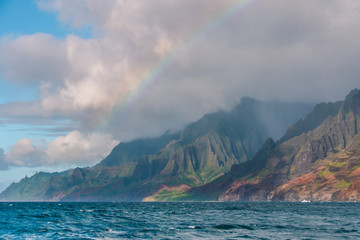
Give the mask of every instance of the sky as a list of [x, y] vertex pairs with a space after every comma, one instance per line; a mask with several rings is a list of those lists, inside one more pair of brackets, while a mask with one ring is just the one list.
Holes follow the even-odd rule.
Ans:
[[206, 113], [233, 106], [244, 96], [267, 100], [313, 102], [342, 100], [349, 91], [359, 87], [360, 71], [358, 64], [360, 57], [360, 2], [356, 0], [314, 0], [310, 1], [294, 0], [146, 0], [0, 0], [0, 192], [12, 182], [40, 171], [58, 171], [77, 166], [91, 166], [105, 157], [117, 143], [135, 138], [157, 136], [168, 130], [174, 131], [199, 118]]

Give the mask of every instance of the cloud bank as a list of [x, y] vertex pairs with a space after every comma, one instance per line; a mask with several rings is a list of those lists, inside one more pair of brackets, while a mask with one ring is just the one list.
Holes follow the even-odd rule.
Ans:
[[[268, 1], [256, 0], [241, 1], [237, 0], [199, 0], [195, 2], [188, 0], [153, 0], [149, 1], [133, 0], [109, 0], [105, 1], [89, 0], [42, 0], [37, 3], [41, 9], [57, 13], [61, 22], [75, 28], [91, 26], [93, 36], [87, 40], [72, 34], [61, 40], [44, 33], [3, 40], [0, 46], [0, 74], [4, 79], [24, 84], [39, 84], [39, 98], [32, 102], [17, 103], [13, 111], [10, 106], [16, 103], [6, 103], [0, 106], [0, 117], [27, 122], [29, 116], [41, 119], [67, 119], [73, 122], [80, 134], [71, 133], [52, 142], [43, 157], [40, 151], [26, 140], [21, 140], [9, 154], [19, 154], [15, 149], [19, 147], [39, 155], [37, 159], [53, 158], [64, 150], [74, 151], [70, 157], [76, 159], [79, 154], [71, 146], [51, 151], [51, 146], [58, 146], [77, 139], [76, 147], [85, 151], [90, 143], [98, 140], [81, 137], [81, 133], [88, 134], [95, 130], [110, 134], [116, 139], [127, 140], [137, 137], [157, 135], [168, 129], [176, 129], [208, 112], [232, 105], [244, 96], [291, 101], [321, 101], [340, 100], [349, 91], [358, 86], [360, 71], [357, 63], [360, 56], [360, 3], [356, 0], [333, 0], [295, 1], [279, 0]], [[26, 111], [30, 104], [35, 111]], [[27, 160], [19, 157], [21, 163], [26, 164]]]
[[98, 162], [107, 156], [115, 145], [120, 143], [107, 134], [92, 134], [84, 135], [77, 131], [73, 131], [65, 136], [61, 136], [50, 142], [32, 140], [28, 138], [20, 139], [5, 155], [3, 149], [0, 149], [0, 170], [5, 170], [11, 167], [28, 167], [51, 166], [63, 165], [66, 164], [70, 166], [76, 165], [87, 166]]

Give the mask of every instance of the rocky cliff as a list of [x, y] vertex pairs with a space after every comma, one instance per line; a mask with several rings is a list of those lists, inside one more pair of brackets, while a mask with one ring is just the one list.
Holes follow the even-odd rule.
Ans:
[[[223, 201], [270, 201], [274, 200], [289, 201], [299, 201], [303, 200], [316, 201], [348, 201], [359, 200], [359, 173], [358, 168], [360, 164], [359, 146], [359, 133], [360, 125], [358, 120], [360, 116], [360, 91], [356, 89], [349, 94], [343, 102], [317, 106], [302, 122], [290, 127], [285, 135], [272, 150], [268, 151], [264, 167], [243, 173], [238, 171], [231, 172], [214, 182], [228, 179], [218, 190], [218, 200]], [[324, 112], [318, 113], [316, 112], [327, 108], [328, 114]], [[336, 116], [333, 112], [338, 108]], [[314, 121], [313, 116], [318, 116]], [[242, 168], [238, 166], [233, 168]], [[257, 159], [254, 159], [247, 164]]]

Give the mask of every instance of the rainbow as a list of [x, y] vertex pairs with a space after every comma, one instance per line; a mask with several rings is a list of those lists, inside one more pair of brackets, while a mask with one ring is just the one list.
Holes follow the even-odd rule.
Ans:
[[120, 108], [116, 109], [115, 112], [119, 111], [121, 109], [123, 110], [127, 108], [133, 103], [137, 101], [144, 93], [149, 86], [155, 82], [158, 77], [173, 61], [177, 57], [187, 50], [188, 50], [199, 44], [205, 40], [208, 36], [227, 22], [232, 18], [259, 0], [235, 0], [235, 2], [224, 8], [219, 10], [215, 16], [205, 23], [198, 27], [194, 30], [181, 42], [176, 46], [147, 72], [142, 79], [138, 85], [136, 90], [126, 101], [121, 104]]

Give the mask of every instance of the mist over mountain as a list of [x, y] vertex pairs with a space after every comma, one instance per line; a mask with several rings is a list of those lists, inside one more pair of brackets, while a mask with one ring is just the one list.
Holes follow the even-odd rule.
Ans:
[[351, 91], [344, 101], [317, 105], [306, 118], [289, 127], [282, 140], [275, 144], [271, 139], [266, 142], [263, 147], [251, 161], [238, 165], [234, 165], [229, 173], [204, 186], [189, 191], [187, 197], [197, 199], [214, 199], [222, 201], [303, 201], [355, 201], [359, 200], [360, 175], [358, 169], [360, 165], [359, 136], [360, 91], [356, 89]]
[[299, 103], [285, 103], [261, 101], [245, 97], [242, 102], [229, 111], [220, 111], [206, 115], [177, 133], [163, 135], [157, 138], [147, 139], [139, 139], [126, 143], [121, 143], [100, 163], [90, 168], [78, 168], [58, 173], [38, 173], [31, 177], [22, 179], [19, 183], [14, 183], [0, 194], [1, 200], [26, 201], [42, 200], [49, 201], [201, 201], [207, 200], [216, 201], [358, 201], [360, 197], [360, 90], [355, 89], [346, 96], [345, 100], [318, 104], [314, 107], [309, 104]]
[[[206, 115], [197, 121], [190, 124], [181, 131], [173, 134], [167, 133], [157, 138], [137, 139], [127, 143], [121, 143], [113, 149], [109, 155], [98, 164], [90, 168], [78, 168], [58, 173], [38, 173], [31, 177], [22, 179], [19, 183], [14, 183], [10, 186], [0, 195], [1, 199], [20, 201], [51, 200], [73, 201], [118, 200], [169, 200], [176, 197], [178, 193], [208, 183], [230, 171], [233, 165], [251, 160], [269, 136], [280, 137], [285, 131], [287, 126], [295, 122], [311, 110], [313, 104], [297, 103], [288, 103], [261, 101], [249, 98], [245, 98], [230, 111], [220, 111]], [[162, 196], [165, 192], [174, 191], [174, 195]]]

